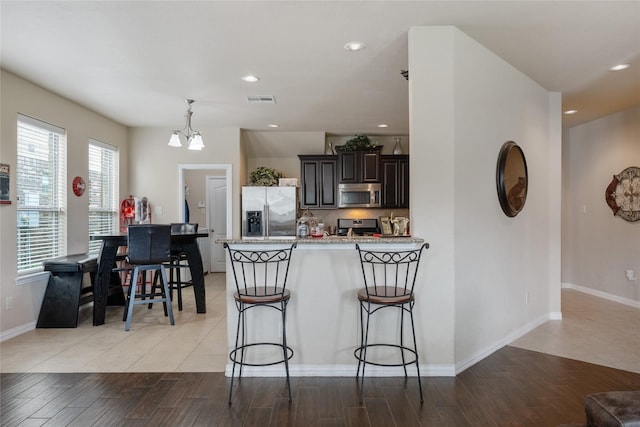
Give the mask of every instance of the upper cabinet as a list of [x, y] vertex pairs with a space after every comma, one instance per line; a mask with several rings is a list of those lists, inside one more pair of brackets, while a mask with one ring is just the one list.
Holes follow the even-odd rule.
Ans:
[[409, 208], [409, 155], [382, 155], [381, 158], [383, 183], [382, 194], [382, 207], [387, 208]]
[[336, 178], [337, 156], [333, 155], [299, 155], [301, 170], [301, 184], [300, 205], [301, 209], [308, 208], [337, 208], [337, 183]]
[[338, 183], [359, 183], [382, 182], [381, 163], [381, 153], [382, 146], [378, 146], [370, 149], [351, 151], [340, 151], [338, 146], [336, 149], [338, 152], [337, 160], [338, 172]]

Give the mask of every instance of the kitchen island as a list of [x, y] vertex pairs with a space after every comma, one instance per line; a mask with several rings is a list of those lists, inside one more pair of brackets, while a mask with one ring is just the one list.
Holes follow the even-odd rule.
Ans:
[[[355, 376], [357, 363], [353, 353], [359, 342], [359, 305], [356, 294], [358, 288], [363, 287], [362, 272], [355, 245], [374, 250], [407, 250], [419, 248], [424, 242], [423, 238], [409, 237], [359, 237], [326, 236], [321, 238], [274, 239], [223, 239], [218, 242], [227, 244], [235, 249], [258, 250], [287, 246], [296, 243], [290, 266], [287, 287], [291, 292], [291, 298], [287, 310], [287, 342], [295, 351], [290, 363], [291, 376]], [[280, 318], [275, 310], [260, 309], [248, 314], [249, 341], [279, 341]], [[372, 329], [371, 339], [394, 340], [399, 334], [399, 310], [391, 310], [376, 316]], [[236, 287], [229, 260], [227, 255], [227, 314], [228, 348], [233, 348], [237, 321], [237, 313], [233, 297]], [[243, 376], [284, 376], [284, 365], [263, 367], [244, 366]], [[402, 368], [393, 368], [372, 366], [367, 368], [367, 375], [404, 375]], [[386, 360], [397, 360], [398, 353], [378, 355]], [[420, 272], [416, 287], [417, 301], [420, 297]], [[228, 362], [225, 372], [230, 376], [231, 366]], [[262, 354], [257, 357], [263, 360], [271, 356]], [[420, 348], [420, 331], [418, 330], [418, 344]]]

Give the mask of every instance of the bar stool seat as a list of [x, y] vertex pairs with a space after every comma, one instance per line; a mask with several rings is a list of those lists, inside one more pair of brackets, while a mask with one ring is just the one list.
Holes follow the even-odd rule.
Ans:
[[281, 300], [289, 301], [290, 297], [290, 291], [280, 288], [275, 288], [273, 293], [265, 291], [265, 290], [261, 288], [259, 289], [249, 289], [246, 294], [233, 293], [235, 301], [250, 304], [267, 304], [277, 302]]
[[[415, 298], [414, 290], [421, 253], [430, 246], [426, 242], [419, 249], [391, 251], [369, 250], [362, 249], [359, 244], [355, 244], [358, 252], [365, 286], [357, 291], [357, 297], [360, 303], [360, 344], [354, 351], [354, 355], [358, 361], [358, 366], [356, 377], [359, 381], [360, 389], [360, 402], [364, 397], [364, 381], [366, 364], [387, 367], [402, 367], [404, 371], [404, 376], [408, 377], [407, 366], [415, 364], [416, 368], [420, 399], [422, 405], [423, 397], [413, 313]], [[400, 330], [398, 342], [370, 342], [369, 337], [371, 316], [384, 309], [395, 308], [400, 310]], [[373, 348], [389, 348], [399, 350], [399, 361], [375, 360], [367, 351]], [[405, 312], [409, 316], [412, 343], [405, 343], [404, 335]]]
[[[294, 355], [293, 349], [287, 344], [286, 325], [286, 309], [291, 297], [291, 293], [286, 287], [291, 256], [296, 244], [264, 250], [248, 250], [232, 249], [226, 242], [224, 246], [228, 251], [233, 275], [236, 286], [236, 291], [233, 295], [238, 313], [235, 344], [228, 356], [233, 363], [228, 403], [232, 404], [232, 398], [236, 367], [239, 366], [238, 381], [242, 378], [242, 366], [267, 366], [279, 364], [284, 364], [289, 402], [292, 402], [289, 372], [289, 361]], [[282, 329], [278, 332], [282, 339], [278, 342], [260, 341], [255, 338], [250, 342], [246, 339], [249, 335], [247, 321], [247, 311], [259, 307], [269, 308], [280, 312]], [[274, 356], [268, 352], [261, 358], [253, 358], [249, 356], [250, 351], [265, 347], [277, 347], [278, 355]], [[264, 318], [261, 324], [269, 325], [268, 319]]]
[[366, 289], [360, 289], [357, 294], [359, 301], [363, 302], [368, 301], [374, 304], [405, 304], [415, 300], [414, 294], [405, 289], [401, 289], [399, 295], [393, 295], [394, 290], [379, 286], [374, 288], [370, 295], [368, 294]]

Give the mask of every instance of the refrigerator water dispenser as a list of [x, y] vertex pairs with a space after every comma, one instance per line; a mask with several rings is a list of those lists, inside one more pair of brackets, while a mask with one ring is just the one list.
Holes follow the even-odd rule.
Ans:
[[246, 221], [247, 227], [246, 232], [246, 236], [258, 237], [263, 235], [262, 228], [262, 211], [246, 211]]

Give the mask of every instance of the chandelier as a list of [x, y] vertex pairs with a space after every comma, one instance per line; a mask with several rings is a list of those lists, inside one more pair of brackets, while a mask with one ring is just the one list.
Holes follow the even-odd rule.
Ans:
[[188, 145], [188, 149], [193, 150], [202, 150], [204, 147], [203, 139], [199, 131], [194, 131], [191, 126], [191, 119], [192, 115], [191, 104], [195, 101], [191, 99], [186, 99], [188, 106], [186, 114], [186, 126], [181, 130], [173, 131], [168, 144], [171, 147], [181, 147], [182, 145], [180, 135], [184, 136]]

